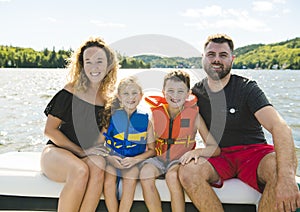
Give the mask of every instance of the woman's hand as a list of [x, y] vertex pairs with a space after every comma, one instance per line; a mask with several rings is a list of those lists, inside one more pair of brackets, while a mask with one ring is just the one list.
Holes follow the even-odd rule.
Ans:
[[89, 148], [84, 151], [85, 155], [85, 156], [94, 155], [98, 155], [104, 157], [108, 156], [109, 152], [109, 150], [102, 144], [100, 145], [99, 145]]

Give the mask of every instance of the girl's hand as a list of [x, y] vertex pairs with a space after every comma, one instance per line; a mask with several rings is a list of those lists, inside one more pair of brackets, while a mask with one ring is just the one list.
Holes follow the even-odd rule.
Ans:
[[188, 163], [192, 160], [194, 159], [195, 160], [195, 164], [197, 163], [199, 155], [199, 153], [197, 153], [197, 150], [192, 150], [187, 152], [178, 160], [180, 161], [182, 165], [184, 165]]
[[123, 165], [121, 164], [122, 158], [118, 156], [113, 155], [109, 155], [108, 157], [107, 155], [107, 159], [110, 164], [116, 168], [120, 169], [124, 169]]
[[122, 166], [125, 168], [130, 168], [135, 165], [139, 162], [141, 161], [137, 159], [136, 159], [133, 157], [126, 157], [122, 159], [121, 162]]

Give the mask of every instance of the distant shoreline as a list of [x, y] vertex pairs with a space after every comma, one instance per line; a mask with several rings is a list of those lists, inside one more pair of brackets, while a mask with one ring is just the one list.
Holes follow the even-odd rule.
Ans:
[[[270, 44], [253, 44], [238, 48], [234, 50], [235, 59], [233, 64], [233, 68], [238, 69], [279, 70], [300, 70], [300, 37], [295, 37], [297, 38], [281, 42]], [[49, 50], [46, 48], [42, 51], [36, 51], [31, 48], [25, 48], [0, 45], [0, 67], [5, 68], [63, 68], [67, 67], [67, 62], [74, 50]], [[178, 57], [164, 57], [153, 54], [154, 55], [139, 55], [131, 57], [117, 54], [120, 66], [124, 68], [134, 69], [139, 68], [147, 69], [148, 68], [176, 68], [180, 69], [184, 68], [189, 69], [202, 68], [201, 57], [192, 57], [188, 58]]]

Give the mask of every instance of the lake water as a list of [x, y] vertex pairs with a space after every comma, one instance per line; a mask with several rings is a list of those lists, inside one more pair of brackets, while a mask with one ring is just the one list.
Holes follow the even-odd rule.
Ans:
[[[43, 133], [46, 118], [43, 112], [46, 105], [56, 92], [62, 88], [66, 81], [67, 70], [61, 69], [0, 69], [0, 153], [12, 151], [41, 151], [47, 140]], [[297, 151], [298, 161], [300, 157], [300, 70], [287, 70], [283, 71], [273, 70], [233, 70], [233, 72], [250, 78], [256, 80], [274, 106], [279, 112], [293, 130], [293, 134]], [[143, 86], [145, 94], [148, 92], [160, 92], [164, 76], [167, 70], [163, 69], [139, 70], [121, 69], [118, 74], [118, 78], [128, 75], [133, 74], [137, 76]], [[185, 70], [191, 74], [192, 85], [205, 76], [203, 70], [196, 70]], [[266, 131], [266, 137], [271, 144], [271, 136]], [[299, 167], [297, 173], [300, 174]]]

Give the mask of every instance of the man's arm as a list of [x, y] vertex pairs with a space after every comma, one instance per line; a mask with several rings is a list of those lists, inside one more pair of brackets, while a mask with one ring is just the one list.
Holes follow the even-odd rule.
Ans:
[[291, 129], [276, 110], [271, 106], [266, 106], [256, 111], [255, 116], [262, 126], [272, 134], [273, 141], [276, 155], [277, 170], [276, 197], [276, 202], [279, 203], [283, 202], [283, 204], [292, 204], [296, 203], [299, 208], [300, 206], [300, 196], [297, 185], [295, 179], [297, 163], [295, 152], [294, 142]]
[[280, 181], [280, 178], [285, 179], [288, 177], [295, 180], [295, 171], [297, 164], [295, 152], [294, 141], [292, 136], [292, 132], [290, 128], [276, 110], [271, 106], [266, 106], [257, 111], [255, 115], [257, 119], [264, 128], [269, 131], [272, 135], [274, 145], [277, 159], [278, 177]]

